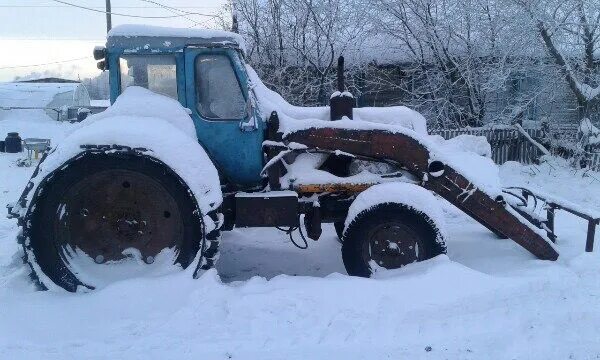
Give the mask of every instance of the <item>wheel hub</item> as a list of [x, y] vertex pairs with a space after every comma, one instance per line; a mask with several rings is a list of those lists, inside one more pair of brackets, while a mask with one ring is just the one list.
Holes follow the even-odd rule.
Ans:
[[372, 260], [378, 265], [388, 269], [398, 268], [408, 264], [422, 260], [423, 256], [421, 249], [423, 249], [419, 242], [421, 241], [417, 234], [409, 227], [401, 223], [386, 223], [378, 226], [371, 230], [369, 234], [369, 241], [365, 243], [365, 248], [362, 255], [365, 256], [367, 261]]
[[144, 235], [144, 230], [146, 226], [147, 222], [143, 220], [138, 220], [132, 217], [125, 218], [119, 218], [116, 222], [117, 233], [129, 241], [133, 241], [137, 238]]
[[115, 169], [94, 173], [74, 184], [65, 193], [54, 224], [55, 237], [62, 245], [81, 250], [97, 263], [102, 263], [124, 259], [131, 253], [130, 249], [134, 248], [147, 263], [152, 263], [157, 254], [165, 248], [179, 247], [182, 243], [184, 227], [177, 203], [166, 188], [158, 181], [146, 175], [123, 169]]

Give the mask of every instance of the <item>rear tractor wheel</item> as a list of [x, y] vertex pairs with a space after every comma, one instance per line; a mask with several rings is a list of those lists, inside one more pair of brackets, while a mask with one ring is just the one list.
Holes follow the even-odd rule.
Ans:
[[344, 264], [349, 275], [365, 277], [369, 277], [380, 268], [391, 269], [396, 269], [415, 262], [426, 260], [446, 252], [446, 248], [439, 235], [436, 225], [425, 215], [403, 205], [394, 203], [384, 203], [375, 206], [358, 214], [347, 227], [343, 235], [342, 254]]
[[[30, 241], [25, 243], [27, 259], [43, 287], [47, 287], [48, 280], [69, 291], [77, 291], [78, 287], [92, 289], [103, 286], [112, 281], [150, 273], [154, 274], [163, 273], [173, 266], [183, 268], [191, 264], [203, 244], [204, 234], [203, 221], [194, 198], [185, 184], [175, 173], [162, 163], [150, 158], [129, 154], [86, 153], [41, 185], [25, 231]], [[210, 239], [203, 246], [215, 257], [218, 232], [205, 237]]]

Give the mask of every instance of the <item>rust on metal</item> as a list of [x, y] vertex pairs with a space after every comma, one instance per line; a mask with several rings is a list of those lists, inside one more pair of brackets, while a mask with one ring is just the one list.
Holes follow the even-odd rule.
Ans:
[[329, 184], [306, 184], [295, 186], [294, 190], [299, 193], [304, 194], [327, 193], [359, 193], [376, 184], [362, 184], [340, 183], [331, 183]]
[[[430, 176], [423, 186], [444, 198], [477, 221], [495, 233], [505, 235], [539, 258], [545, 260], [554, 260], [558, 259], [558, 253], [546, 240], [524, 223], [507, 209], [504, 204], [496, 201], [477, 188], [468, 180], [446, 163], [443, 175], [436, 177]], [[310, 128], [290, 133], [285, 136], [284, 140], [300, 143], [310, 147], [332, 151], [339, 150], [353, 154], [379, 159], [390, 159], [395, 161], [414, 175], [421, 179], [427, 173], [429, 162], [429, 152], [427, 148], [410, 136], [400, 133], [394, 133], [383, 130], [366, 130], [323, 128]]]
[[151, 261], [164, 249], [182, 246], [184, 227], [178, 205], [167, 189], [157, 181], [146, 175], [123, 169], [96, 172], [76, 183], [64, 194], [62, 203], [56, 213], [54, 223], [55, 239], [63, 239], [63, 244], [82, 251], [98, 263], [121, 260], [126, 257], [128, 249], [137, 249], [143, 260]]

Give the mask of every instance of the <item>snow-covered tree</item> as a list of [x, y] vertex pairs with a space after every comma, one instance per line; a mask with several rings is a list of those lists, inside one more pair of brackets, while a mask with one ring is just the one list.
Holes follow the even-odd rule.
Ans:
[[366, 23], [360, 20], [361, 10], [353, 0], [343, 2], [332, 0], [237, 0], [232, 4], [240, 23], [239, 30], [246, 39], [249, 59], [257, 69], [264, 81], [287, 98], [293, 103], [304, 104], [327, 104], [336, 59], [349, 46], [357, 46], [356, 41], [363, 32]]
[[329, 93], [333, 87], [335, 59], [340, 55], [345, 55], [348, 69], [348, 84], [363, 104], [392, 105], [398, 104], [411, 106], [424, 113], [432, 126], [449, 127], [477, 126], [490, 122], [510, 123], [545, 117], [555, 122], [565, 121], [565, 115], [572, 106], [569, 99], [575, 98], [582, 118], [594, 112], [599, 103], [600, 93], [598, 67], [600, 8], [599, 0], [458, 0], [454, 1], [436, 0], [354, 0], [344, 1], [322, 0], [235, 0], [234, 7], [240, 24], [239, 31], [246, 37], [249, 60], [267, 84], [295, 104], [302, 105], [326, 104]]
[[577, 101], [581, 118], [586, 118], [591, 111], [598, 111], [597, 107], [600, 100], [600, 60], [597, 55], [600, 50], [600, 2], [596, 0], [514, 0], [519, 7], [529, 16], [531, 28], [537, 33], [547, 52], [557, 66]]
[[400, 2], [392, 0], [377, 0], [371, 20], [377, 33], [402, 50], [398, 51], [401, 61], [409, 71], [411, 81], [396, 82], [399, 91], [407, 94], [409, 104], [418, 108], [443, 127], [451, 126], [480, 125], [486, 120], [511, 122], [518, 118], [539, 94], [541, 89], [520, 93], [507, 102], [491, 116], [488, 112], [490, 97], [507, 91], [514, 75], [524, 72], [533, 65], [526, 34], [514, 27], [511, 21], [515, 16], [514, 9], [509, 9], [492, 0], [461, 0], [450, 2], [435, 0], [408, 0]]

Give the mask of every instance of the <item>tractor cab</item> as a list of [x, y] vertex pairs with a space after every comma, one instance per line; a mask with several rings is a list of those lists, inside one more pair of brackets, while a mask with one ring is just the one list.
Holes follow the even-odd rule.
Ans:
[[109, 71], [111, 104], [130, 86], [140, 86], [178, 101], [187, 108], [194, 122], [199, 143], [204, 147], [217, 167], [223, 182], [241, 188], [253, 187], [261, 182], [260, 171], [263, 165], [262, 145], [264, 134], [262, 121], [258, 121], [245, 67], [243, 49], [243, 39], [237, 34], [223, 31], [192, 29], [174, 29], [144, 26], [127, 25], [114, 28], [109, 34], [105, 48], [95, 48], [94, 55], [100, 69]]

